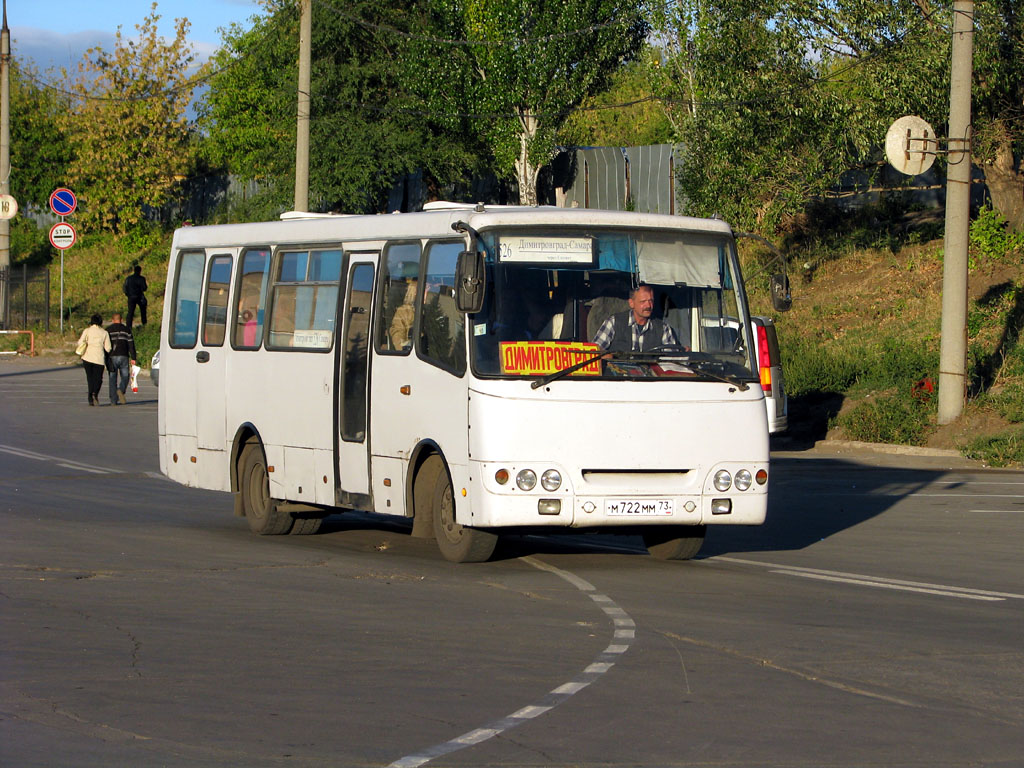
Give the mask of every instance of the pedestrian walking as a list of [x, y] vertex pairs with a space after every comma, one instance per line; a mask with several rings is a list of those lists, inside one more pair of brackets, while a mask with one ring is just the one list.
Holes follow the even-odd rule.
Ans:
[[129, 327], [122, 323], [120, 313], [113, 313], [111, 324], [106, 329], [110, 337], [111, 349], [108, 359], [109, 397], [112, 405], [126, 404], [126, 392], [129, 385], [131, 366], [136, 363], [136, 353], [133, 335]]
[[98, 398], [105, 366], [105, 355], [111, 351], [111, 342], [109, 334], [102, 326], [102, 317], [98, 313], [91, 316], [90, 325], [84, 329], [78, 341], [76, 352], [81, 358], [86, 373], [88, 390], [88, 401], [90, 406], [96, 406], [99, 402]]
[[126, 325], [130, 329], [133, 323], [135, 308], [138, 307], [142, 326], [147, 324], [147, 300], [145, 293], [148, 288], [146, 280], [142, 275], [141, 265], [134, 265], [133, 273], [126, 278], [123, 285], [123, 291], [128, 301]]

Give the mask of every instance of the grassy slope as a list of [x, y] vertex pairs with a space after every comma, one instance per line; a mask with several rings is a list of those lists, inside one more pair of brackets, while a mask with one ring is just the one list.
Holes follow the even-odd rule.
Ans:
[[1024, 462], [1024, 354], [1019, 338], [1024, 322], [1024, 255], [1017, 251], [998, 260], [973, 257], [969, 280], [968, 332], [970, 395], [963, 417], [953, 424], [939, 427], [936, 422], [942, 276], [942, 240], [883, 248], [847, 248], [840, 252], [797, 252], [792, 261], [793, 309], [782, 316], [771, 312], [766, 297], [755, 286], [751, 300], [754, 312], [773, 315], [777, 322], [791, 403], [791, 440], [804, 443], [827, 437], [952, 448], [999, 466]]

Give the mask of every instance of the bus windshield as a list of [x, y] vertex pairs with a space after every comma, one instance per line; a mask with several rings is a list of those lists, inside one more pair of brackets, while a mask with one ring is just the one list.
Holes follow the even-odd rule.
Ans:
[[486, 297], [482, 310], [471, 318], [472, 362], [476, 375], [488, 377], [529, 378], [541, 383], [558, 378], [580, 380], [635, 378], [679, 381], [708, 380], [728, 381], [744, 388], [755, 379], [746, 306], [732, 239], [724, 235], [674, 231], [560, 230], [489, 230], [480, 236], [487, 256]]

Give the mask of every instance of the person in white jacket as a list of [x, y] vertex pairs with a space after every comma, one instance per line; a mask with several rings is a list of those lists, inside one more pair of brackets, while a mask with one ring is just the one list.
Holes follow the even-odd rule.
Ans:
[[89, 326], [83, 330], [78, 342], [79, 346], [86, 344], [85, 349], [81, 354], [83, 365], [86, 373], [90, 406], [97, 406], [105, 368], [105, 354], [110, 352], [112, 348], [109, 334], [102, 326], [103, 321], [101, 315], [95, 313], [91, 318]]

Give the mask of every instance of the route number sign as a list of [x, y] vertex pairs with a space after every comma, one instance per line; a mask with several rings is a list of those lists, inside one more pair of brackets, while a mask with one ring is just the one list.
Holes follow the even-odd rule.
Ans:
[[5, 220], [14, 218], [17, 214], [18, 210], [18, 205], [16, 199], [12, 196], [8, 194], [0, 195], [0, 220]]

